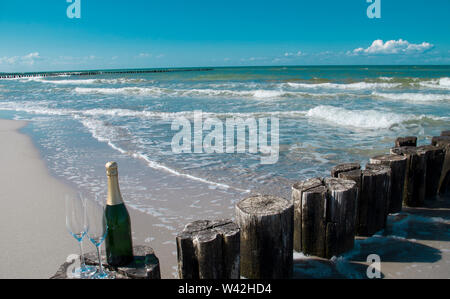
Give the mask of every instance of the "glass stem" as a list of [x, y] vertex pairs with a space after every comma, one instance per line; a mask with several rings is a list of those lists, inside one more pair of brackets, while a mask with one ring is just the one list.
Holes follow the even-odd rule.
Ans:
[[103, 269], [101, 256], [99, 247], [101, 246], [96, 246], [98, 255], [99, 263], [99, 271], [102, 276], [104, 273]]
[[81, 269], [85, 269], [86, 268], [84, 255], [83, 252], [82, 241], [83, 240], [79, 241], [80, 253], [80, 259], [81, 265]]

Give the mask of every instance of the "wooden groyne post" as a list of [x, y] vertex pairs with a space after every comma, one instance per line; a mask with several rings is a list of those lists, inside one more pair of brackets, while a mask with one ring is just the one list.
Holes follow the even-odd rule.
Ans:
[[425, 200], [426, 192], [426, 150], [412, 146], [402, 146], [400, 147], [395, 147], [390, 150], [392, 154], [402, 155], [407, 158], [407, 162], [405, 183], [404, 190], [404, 205], [411, 207], [418, 207], [423, 206]]
[[352, 163], [346, 163], [337, 165], [332, 168], [330, 172], [331, 176], [331, 177], [338, 178], [340, 173], [348, 172], [351, 171], [361, 169], [360, 163], [354, 162]]
[[441, 174], [439, 181], [438, 190], [439, 194], [443, 194], [449, 192], [450, 192], [450, 131], [441, 131], [441, 136], [433, 137], [431, 144], [435, 146], [441, 146], [444, 150], [444, 159], [442, 167]]
[[294, 205], [294, 228], [293, 232], [294, 248], [295, 251], [318, 256], [325, 256], [326, 213], [325, 215], [326, 201], [326, 188], [323, 183], [323, 179], [319, 178], [315, 178], [296, 183], [292, 187], [292, 201]]
[[407, 146], [411, 146], [416, 147], [417, 145], [417, 137], [413, 136], [409, 136], [405, 137], [398, 137], [395, 141], [395, 147]]
[[396, 213], [401, 212], [402, 208], [404, 189], [407, 161], [407, 157], [400, 155], [387, 154], [383, 155], [380, 155], [370, 158], [370, 164], [378, 164], [388, 166], [391, 170], [391, 183], [390, 196], [388, 211], [390, 213]]
[[385, 228], [389, 201], [390, 183], [390, 169], [386, 168], [370, 168], [362, 171], [361, 184], [362, 188], [360, 197], [361, 201], [358, 206], [357, 234], [361, 236], [371, 236], [380, 230]]
[[443, 146], [425, 145], [423, 146], [417, 147], [425, 151], [426, 167], [425, 175], [426, 173], [425, 183], [426, 187], [425, 191], [425, 195], [426, 199], [434, 199], [438, 192], [439, 188], [439, 184], [443, 166], [445, 157], [445, 149]]
[[326, 257], [330, 258], [341, 254], [354, 248], [354, 244], [356, 215], [357, 195], [358, 191], [355, 182], [348, 180], [337, 178], [325, 178], [324, 183], [327, 189], [327, 209], [326, 214], [327, 220], [326, 243]]
[[391, 171], [389, 167], [381, 165], [367, 164], [365, 170], [361, 170], [358, 163], [346, 163], [335, 166], [332, 171], [338, 169], [343, 171], [337, 173], [338, 178], [354, 181], [358, 190], [356, 198], [356, 212], [355, 225], [356, 235], [365, 236], [370, 236], [380, 230], [385, 228], [389, 208], [389, 204], [391, 179]]
[[240, 245], [241, 263], [241, 276], [250, 279], [270, 279], [291, 278], [293, 271], [293, 204], [289, 201], [283, 198], [267, 195], [256, 195], [241, 200], [236, 206], [236, 219], [241, 231], [241, 241]]
[[178, 262], [178, 274], [180, 279], [239, 279], [240, 275], [240, 230], [238, 226], [230, 220], [199, 220], [186, 225], [184, 229], [176, 238]]
[[330, 258], [352, 249], [354, 245], [357, 189], [356, 183], [352, 181], [336, 178], [316, 178], [294, 184], [292, 188], [292, 198], [294, 205], [294, 212], [295, 216], [294, 227], [294, 250], [304, 253], [326, 258]]

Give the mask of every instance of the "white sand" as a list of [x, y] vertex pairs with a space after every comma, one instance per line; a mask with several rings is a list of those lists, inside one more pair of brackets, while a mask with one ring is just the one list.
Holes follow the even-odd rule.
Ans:
[[65, 228], [65, 218], [64, 195], [74, 191], [49, 175], [47, 168], [32, 143], [29, 137], [16, 131], [27, 123], [19, 121], [0, 120], [0, 253], [0, 278], [48, 278], [52, 276], [70, 253], [78, 253], [78, 246], [74, 238], [69, 235]]

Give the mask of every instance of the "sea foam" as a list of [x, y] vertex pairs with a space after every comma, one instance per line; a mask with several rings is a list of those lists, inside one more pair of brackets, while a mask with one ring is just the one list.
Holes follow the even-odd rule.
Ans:
[[76, 87], [73, 92], [80, 94], [92, 94], [115, 95], [134, 95], [152, 97], [159, 97], [163, 96], [170, 97], [185, 97], [224, 98], [238, 99], [242, 98], [262, 100], [271, 99], [296, 98], [334, 98], [337, 96], [346, 96], [351, 97], [351, 94], [341, 94], [317, 92], [292, 91], [280, 89], [260, 89], [242, 90], [220, 89], [205, 88], [183, 89], [179, 89], [163, 87], [131, 87], [109, 88], [98, 88]]
[[328, 89], [351, 90], [362, 90], [381, 89], [385, 89], [396, 88], [400, 86], [400, 83], [378, 83], [358, 82], [346, 84], [330, 83], [320, 83], [316, 84], [304, 83], [297, 83], [287, 82], [286, 85], [293, 88], [306, 89]]
[[320, 105], [309, 110], [306, 115], [312, 119], [321, 120], [336, 124], [340, 126], [349, 127], [369, 129], [386, 129], [391, 127], [395, 124], [398, 124], [416, 118], [415, 116], [372, 110], [348, 110], [343, 108], [325, 105]]
[[450, 77], [443, 77], [441, 78], [428, 81], [420, 82], [419, 84], [423, 86], [428, 88], [439, 89], [444, 89], [449, 90], [450, 88]]
[[115, 144], [113, 140], [116, 135], [116, 129], [114, 126], [108, 125], [104, 122], [99, 120], [84, 118], [79, 119], [83, 126], [87, 128], [94, 138], [101, 142], [105, 142], [113, 149], [123, 154], [128, 155], [134, 158], [144, 160], [149, 167], [155, 169], [164, 171], [172, 174], [173, 175], [185, 177], [185, 178], [203, 183], [215, 186], [222, 189], [228, 189], [230, 188], [242, 192], [248, 193], [251, 190], [248, 190], [232, 187], [226, 184], [214, 182], [203, 178], [180, 172], [176, 170], [157, 162], [152, 160], [146, 155], [142, 153], [133, 151], [126, 150]]
[[377, 97], [383, 98], [391, 100], [403, 100], [413, 102], [423, 103], [430, 102], [450, 100], [450, 94], [445, 94], [423, 93], [386, 93], [374, 92], [371, 94]]

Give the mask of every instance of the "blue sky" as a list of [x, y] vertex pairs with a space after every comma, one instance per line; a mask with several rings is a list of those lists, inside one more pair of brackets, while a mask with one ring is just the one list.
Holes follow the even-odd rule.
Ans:
[[0, 72], [20, 71], [161, 67], [271, 65], [371, 64], [450, 64], [450, 0], [381, 0], [381, 19], [368, 19], [366, 11], [369, 4], [364, 0], [296, 0], [292, 1], [214, 0], [132, 0], [81, 0], [81, 19], [68, 19], [66, 12], [69, 3], [64, 0], [0, 0]]

